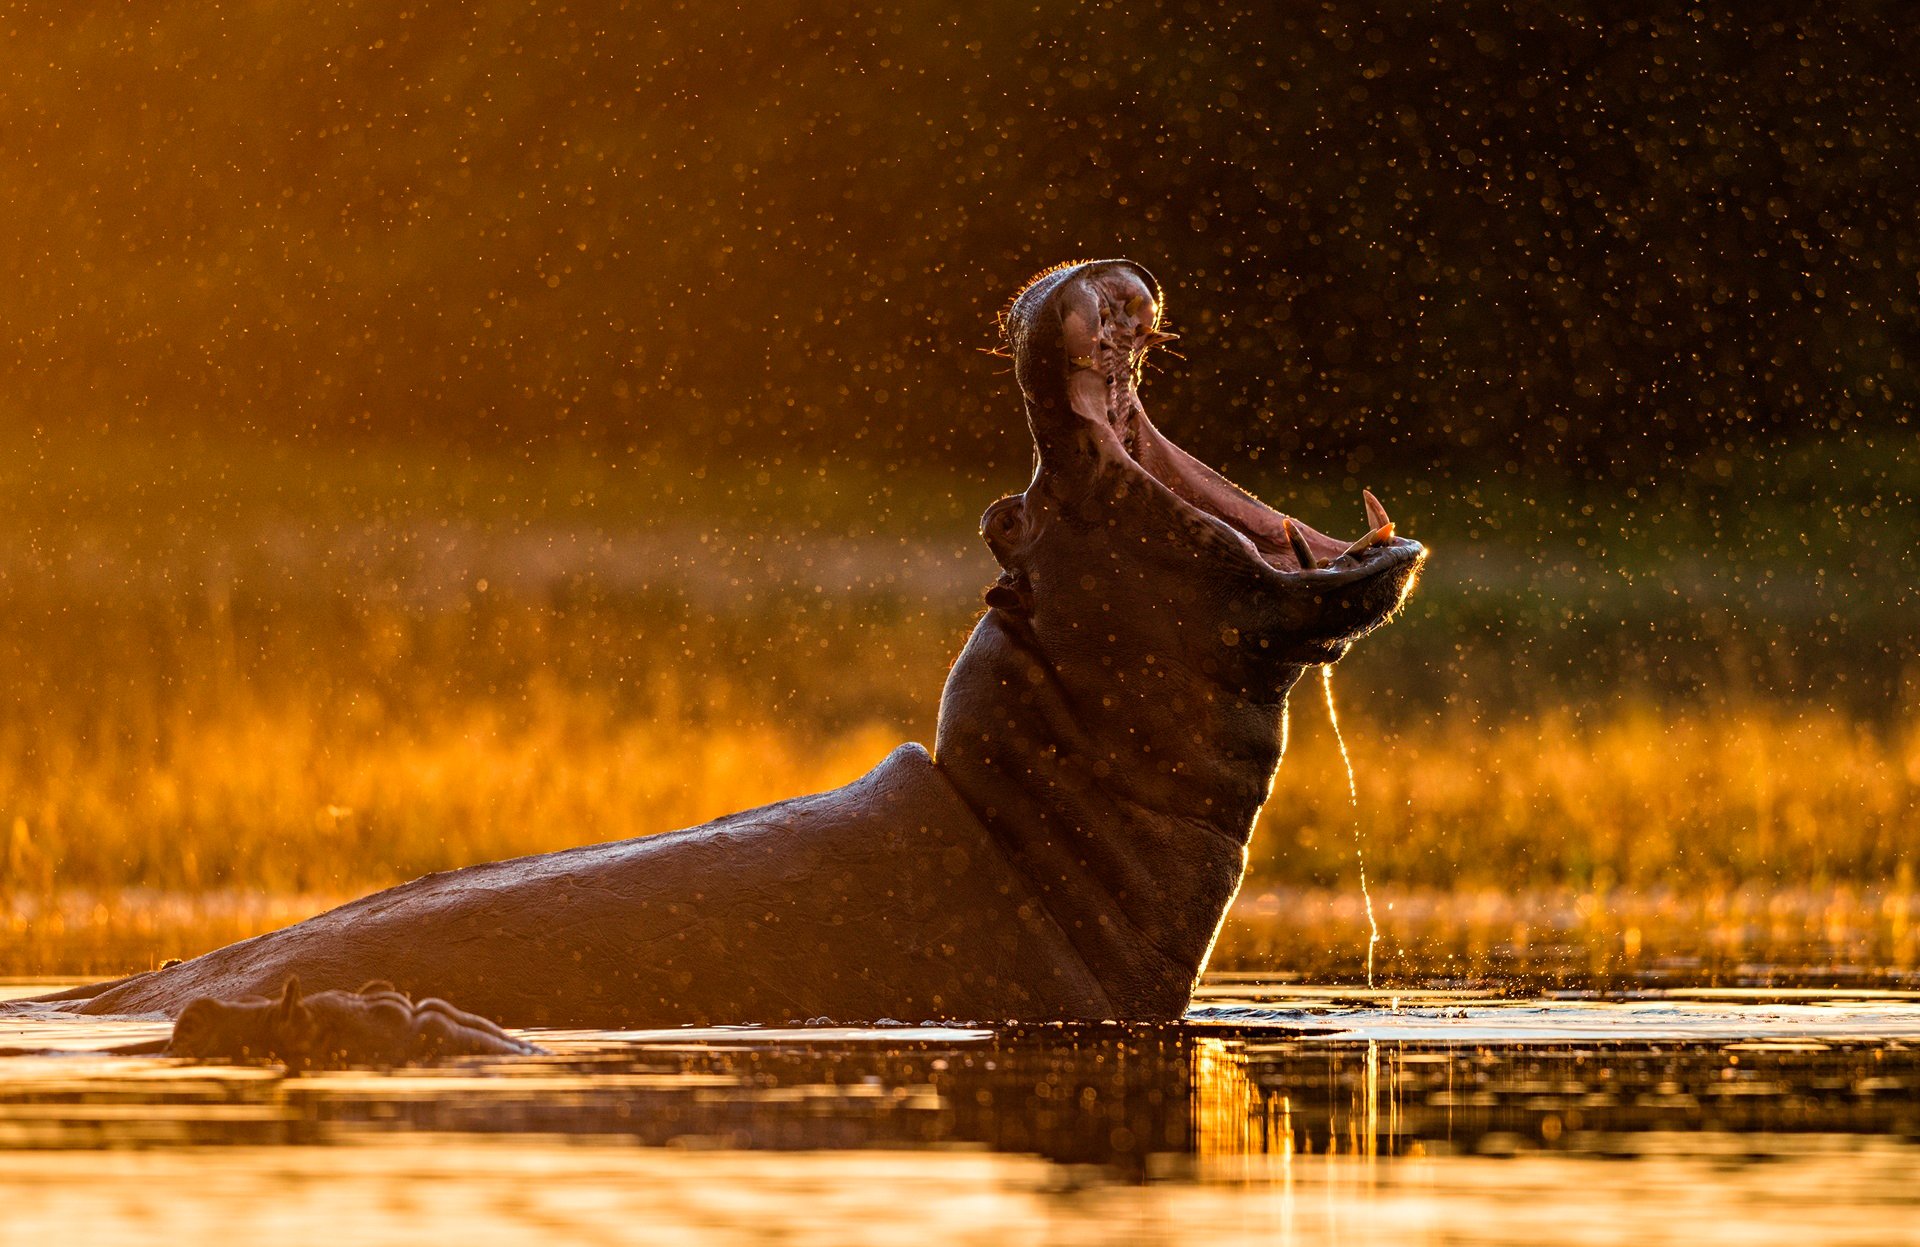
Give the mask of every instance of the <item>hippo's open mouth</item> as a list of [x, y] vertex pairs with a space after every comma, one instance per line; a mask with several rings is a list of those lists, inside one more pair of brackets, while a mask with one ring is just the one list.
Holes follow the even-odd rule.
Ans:
[[[1135, 265], [1115, 261], [1084, 266], [1073, 279], [1050, 293], [1047, 303], [1059, 310], [1059, 345], [1066, 374], [1066, 398], [1074, 413], [1112, 439], [1112, 446], [1198, 516], [1224, 530], [1270, 571], [1292, 581], [1335, 588], [1391, 572], [1406, 572], [1394, 604], [1411, 588], [1412, 570], [1426, 554], [1421, 544], [1398, 536], [1385, 509], [1370, 491], [1362, 491], [1368, 529], [1351, 542], [1331, 537], [1264, 504], [1171, 442], [1149, 421], [1139, 398], [1139, 384], [1148, 349], [1173, 337], [1160, 329], [1160, 300], [1152, 279]], [[1037, 347], [1040, 333], [1028, 338]]]

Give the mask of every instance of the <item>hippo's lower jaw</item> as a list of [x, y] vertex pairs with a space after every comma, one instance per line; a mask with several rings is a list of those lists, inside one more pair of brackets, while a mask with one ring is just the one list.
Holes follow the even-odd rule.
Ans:
[[1340, 543], [1252, 499], [1165, 439], [1147, 418], [1137, 391], [1145, 353], [1160, 339], [1158, 286], [1139, 266], [1112, 260], [1045, 273], [1017, 297], [1004, 321], [1039, 456], [1032, 484], [987, 510], [983, 533], [1005, 572], [944, 688], [935, 756], [907, 744], [854, 784], [680, 831], [432, 875], [168, 969], [65, 996], [88, 1013], [178, 1012], [194, 999], [273, 994], [291, 974], [324, 992], [384, 978], [413, 996], [443, 996], [509, 1025], [655, 1026], [796, 1019], [1171, 1020], [1183, 1011], [1245, 868], [1247, 839], [1273, 782], [1285, 696], [1306, 665], [1331, 661], [1399, 607], [1424, 556], [1368, 498], [1368, 532]]

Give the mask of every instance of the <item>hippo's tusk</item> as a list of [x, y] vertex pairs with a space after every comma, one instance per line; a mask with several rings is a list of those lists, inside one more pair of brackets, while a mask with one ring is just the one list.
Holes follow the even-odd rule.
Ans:
[[1307, 571], [1316, 570], [1319, 566], [1304, 538], [1289, 519], [1283, 518], [1282, 523], [1283, 531], [1302, 570]]
[[1394, 532], [1394, 524], [1390, 521], [1380, 525], [1351, 544], [1337, 556], [1336, 559], [1355, 555], [1373, 546], [1392, 539]]
[[1384, 508], [1375, 495], [1369, 490], [1363, 489], [1363, 498], [1370, 529], [1376, 530], [1391, 523], [1390, 518]]

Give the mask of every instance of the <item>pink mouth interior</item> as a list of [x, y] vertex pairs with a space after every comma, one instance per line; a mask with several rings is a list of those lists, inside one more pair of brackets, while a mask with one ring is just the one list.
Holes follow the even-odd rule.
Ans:
[[1068, 392], [1076, 414], [1110, 429], [1122, 453], [1187, 504], [1218, 519], [1246, 537], [1264, 561], [1278, 570], [1296, 572], [1304, 570], [1282, 526], [1288, 519], [1316, 561], [1324, 566], [1339, 558], [1350, 545], [1267, 506], [1168, 440], [1149, 421], [1138, 397], [1138, 380], [1146, 352], [1158, 337], [1159, 310], [1152, 294], [1136, 275], [1121, 269], [1106, 269], [1076, 283], [1077, 289], [1063, 291], [1063, 328], [1068, 360]]

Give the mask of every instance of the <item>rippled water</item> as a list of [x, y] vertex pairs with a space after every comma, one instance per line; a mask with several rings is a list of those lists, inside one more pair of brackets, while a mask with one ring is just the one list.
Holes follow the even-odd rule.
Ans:
[[542, 1033], [554, 1056], [390, 1073], [286, 1074], [277, 1068], [203, 1067], [86, 1052], [163, 1032], [157, 1023], [0, 1016], [0, 1045], [65, 1048], [68, 1054], [0, 1057], [0, 1242], [148, 1242], [180, 1233], [194, 1241], [417, 1242], [430, 1233], [473, 1243], [547, 1241], [889, 1242], [935, 1232], [948, 1241], [1415, 1243], [1920, 1243], [1920, 993], [1889, 990], [1666, 989], [1502, 1000], [1465, 992], [1367, 993], [1214, 975], [1185, 1026]]

